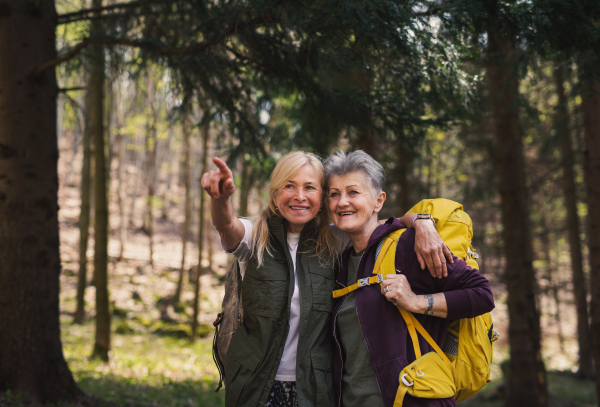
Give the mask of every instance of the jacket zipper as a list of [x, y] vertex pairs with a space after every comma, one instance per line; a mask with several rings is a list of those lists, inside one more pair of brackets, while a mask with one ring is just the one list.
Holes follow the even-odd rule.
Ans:
[[[345, 302], [346, 297], [345, 295], [342, 301], [342, 302], [338, 308], [334, 318], [333, 331], [333, 335], [337, 345], [339, 355], [342, 362], [342, 373], [341, 371], [340, 376], [339, 389], [340, 389], [338, 401], [337, 406], [341, 406], [341, 400], [343, 376], [343, 369], [344, 363], [343, 356], [341, 350], [341, 346], [337, 338], [336, 332], [337, 322], [337, 317], [340, 309], [344, 302]], [[343, 287], [345, 288], [346, 286], [342, 284], [338, 283], [339, 284]]]

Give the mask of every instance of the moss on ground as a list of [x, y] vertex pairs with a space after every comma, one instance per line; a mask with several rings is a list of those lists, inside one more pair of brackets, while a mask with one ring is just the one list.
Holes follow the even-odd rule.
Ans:
[[154, 333], [149, 329], [134, 321], [128, 321], [128, 329], [118, 329], [124, 322], [114, 320], [118, 333], [113, 333], [113, 348], [109, 364], [90, 358], [94, 335], [94, 325], [92, 320], [83, 325], [74, 325], [65, 317], [62, 327], [62, 335], [64, 354], [76, 380], [81, 389], [91, 396], [118, 406], [144, 407], [148, 406], [167, 407], [200, 406], [215, 407], [224, 405], [224, 389], [215, 394], [218, 380], [218, 372], [213, 362], [211, 353], [212, 335], [205, 336], [192, 345], [187, 337]]

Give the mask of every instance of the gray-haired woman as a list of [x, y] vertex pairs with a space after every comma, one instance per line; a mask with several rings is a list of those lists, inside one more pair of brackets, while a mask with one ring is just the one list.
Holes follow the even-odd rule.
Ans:
[[[392, 407], [398, 387], [398, 377], [403, 368], [416, 359], [406, 325], [393, 302], [412, 312], [438, 344], [443, 344], [449, 320], [468, 318], [489, 312], [495, 307], [488, 280], [456, 257], [447, 267], [447, 277], [438, 279], [422, 272], [414, 250], [415, 234], [413, 229], [401, 234], [396, 251], [396, 269], [400, 274], [388, 275], [380, 288], [374, 285], [364, 287], [338, 299], [335, 304], [332, 321], [336, 348], [334, 352], [334, 385], [336, 392], [336, 405], [347, 407]], [[340, 151], [328, 158], [325, 163], [330, 214], [336, 227], [350, 236], [352, 247], [345, 251], [336, 271], [336, 283], [344, 287], [353, 284], [359, 279], [372, 276], [378, 242], [389, 233], [404, 227], [397, 218], [391, 218], [381, 225], [377, 217], [385, 201], [385, 172], [379, 163], [361, 150], [347, 154]], [[455, 406], [454, 399], [422, 399], [405, 396], [404, 406]], [[433, 350], [428, 343], [421, 339], [420, 346], [424, 354]]]

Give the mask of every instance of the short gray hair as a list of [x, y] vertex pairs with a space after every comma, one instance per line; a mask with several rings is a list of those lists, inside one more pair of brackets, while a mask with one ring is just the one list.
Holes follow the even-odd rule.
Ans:
[[331, 155], [326, 159], [324, 164], [327, 183], [329, 183], [330, 177], [334, 175], [341, 176], [355, 172], [360, 172], [365, 175], [368, 185], [373, 192], [375, 197], [385, 189], [386, 177], [383, 167], [369, 155], [362, 150], [346, 153], [340, 149], [337, 152]]

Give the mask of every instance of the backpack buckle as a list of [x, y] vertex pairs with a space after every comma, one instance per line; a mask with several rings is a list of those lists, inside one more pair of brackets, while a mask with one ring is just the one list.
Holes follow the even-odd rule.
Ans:
[[358, 288], [370, 285], [368, 279], [369, 278], [358, 279]]

